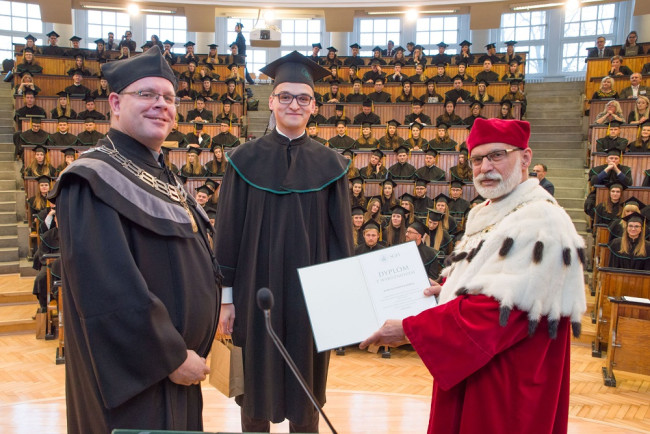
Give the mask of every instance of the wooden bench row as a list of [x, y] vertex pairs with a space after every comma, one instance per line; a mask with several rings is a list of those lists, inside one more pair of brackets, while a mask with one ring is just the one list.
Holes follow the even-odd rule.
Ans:
[[[446, 173], [448, 173], [450, 168], [457, 165], [459, 153], [443, 151], [438, 155], [436, 165]], [[184, 148], [170, 149], [170, 161], [179, 168], [186, 163], [187, 150]], [[52, 166], [56, 167], [64, 162], [63, 147], [50, 147], [48, 150], [48, 157]], [[356, 152], [353, 165], [360, 170], [366, 167], [369, 162], [371, 151], [365, 150], [361, 150]], [[408, 161], [417, 168], [424, 166], [424, 153], [420, 151], [413, 151]], [[24, 146], [24, 158], [25, 166], [28, 166], [34, 160], [34, 146]], [[199, 159], [202, 165], [209, 163], [213, 158], [213, 155], [209, 149], [202, 149]], [[391, 152], [386, 152], [384, 159], [384, 165], [388, 168], [397, 162], [397, 157], [395, 153]], [[88, 149], [87, 147], [76, 147], [80, 153]]]
[[[601, 77], [607, 76], [611, 68], [611, 62], [609, 58], [604, 58], [602, 59], [590, 59], [587, 63], [587, 69], [585, 81], [585, 94], [589, 99], [599, 87]], [[650, 55], [638, 56], [624, 57], [623, 64], [628, 67], [634, 72], [641, 72], [644, 65], [650, 61]], [[629, 77], [626, 76], [615, 78], [615, 87], [617, 81], [627, 81], [628, 84], [622, 87], [625, 87], [629, 85]]]
[[[34, 76], [34, 82], [41, 90], [38, 96], [55, 96], [58, 92], [62, 91], [73, 83], [72, 78], [66, 75], [53, 75], [39, 74]], [[95, 77], [85, 77], [81, 83], [92, 91], [99, 88], [99, 78]], [[212, 93], [218, 93], [221, 95], [227, 91], [227, 86], [225, 82], [221, 81], [219, 82], [212, 82], [211, 89]], [[237, 93], [243, 97], [243, 83], [238, 83], [236, 89]], [[201, 83], [194, 83], [190, 87], [197, 91], [201, 91]], [[14, 86], [19, 87], [21, 78], [19, 76], [14, 76]]]
[[[43, 108], [49, 117], [51, 110], [57, 107], [58, 97], [54, 96], [37, 96], [36, 104]], [[195, 102], [191, 101], [181, 101], [181, 105], [177, 108], [177, 112], [181, 114], [185, 119], [187, 116], [187, 112], [195, 108]], [[95, 101], [95, 110], [103, 114], [106, 114], [111, 110], [107, 99], [99, 99]], [[212, 111], [213, 115], [216, 116], [222, 111], [222, 103], [218, 101], [206, 101], [206, 110]], [[80, 99], [71, 99], [70, 103], [72, 109], [78, 113], [86, 110], [84, 101]], [[231, 105], [231, 110], [238, 119], [242, 116], [243, 108], [241, 103], [235, 103]], [[18, 110], [24, 106], [24, 99], [18, 97], [15, 101], [15, 109]]]
[[[509, 90], [509, 84], [505, 82], [496, 82], [489, 85], [486, 92], [493, 97], [498, 103]], [[389, 93], [393, 102], [402, 92], [402, 85], [399, 83], [385, 83], [383, 91]], [[425, 83], [414, 83], [412, 87], [412, 93], [417, 98], [425, 94], [427, 87]], [[320, 82], [315, 84], [315, 91], [323, 96], [330, 92], [330, 84]], [[453, 83], [436, 84], [436, 91], [444, 98], [446, 92], [453, 89]], [[341, 83], [338, 90], [346, 96], [353, 93], [352, 84], [348, 83]], [[474, 83], [466, 83], [462, 86], [472, 94], [476, 94], [478, 86]], [[374, 86], [370, 84], [363, 84], [361, 92], [367, 95], [374, 91]]]

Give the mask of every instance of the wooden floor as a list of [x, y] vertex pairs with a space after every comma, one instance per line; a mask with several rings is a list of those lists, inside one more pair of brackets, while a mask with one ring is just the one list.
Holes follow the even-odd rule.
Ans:
[[[415, 353], [405, 349], [394, 350], [392, 359], [383, 359], [378, 355], [351, 348], [344, 357], [332, 356], [328, 384], [326, 412], [339, 432], [416, 433], [426, 432], [430, 401], [431, 377]], [[64, 366], [54, 364], [56, 341], [36, 340], [32, 333], [0, 334], [0, 433], [44, 432], [53, 434], [65, 432]], [[590, 347], [575, 344], [572, 348], [570, 418], [569, 433], [625, 433], [650, 432], [650, 377], [616, 372], [618, 388], [608, 388], [603, 385], [601, 370], [605, 360], [592, 358]], [[238, 406], [206, 383], [203, 387], [205, 404], [204, 409], [205, 431], [240, 431]], [[0, 276], [0, 293], [12, 292], [6, 288], [11, 285], [31, 289], [28, 279]], [[272, 432], [288, 432], [287, 422], [272, 427]], [[36, 305], [16, 304], [16, 309], [25, 310], [28, 305], [32, 315]], [[321, 421], [321, 432], [328, 432], [326, 425]]]

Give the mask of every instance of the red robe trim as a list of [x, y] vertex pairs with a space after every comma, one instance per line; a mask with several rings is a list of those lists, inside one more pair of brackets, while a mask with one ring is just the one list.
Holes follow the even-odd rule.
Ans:
[[459, 296], [458, 298], [403, 320], [405, 333], [434, 378], [431, 410], [428, 433], [566, 433], [568, 420], [570, 357], [570, 323], [568, 318], [561, 318], [556, 340], [549, 339], [546, 318], [542, 318], [535, 334], [528, 338], [528, 320], [526, 312], [514, 309], [505, 328], [499, 325], [499, 303], [494, 299], [484, 295]]

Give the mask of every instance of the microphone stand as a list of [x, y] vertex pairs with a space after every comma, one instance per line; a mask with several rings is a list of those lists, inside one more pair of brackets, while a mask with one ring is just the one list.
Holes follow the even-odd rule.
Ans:
[[318, 403], [312, 392], [307, 385], [305, 380], [277, 335], [275, 333], [271, 325], [270, 316], [270, 309], [263, 309], [264, 313], [266, 329], [276, 347], [279, 351], [303, 389], [309, 398], [314, 407], [316, 408], [325, 421], [332, 432], [332, 433], [337, 434], [337, 433], [330, 421]]

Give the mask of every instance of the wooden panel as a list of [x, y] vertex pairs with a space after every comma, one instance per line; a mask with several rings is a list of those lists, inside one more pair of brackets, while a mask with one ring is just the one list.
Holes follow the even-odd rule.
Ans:
[[601, 283], [598, 298], [597, 327], [597, 331], [594, 343], [596, 348], [601, 348], [609, 343], [609, 334], [611, 310], [611, 303], [608, 297], [632, 296], [646, 298], [650, 297], [650, 272], [645, 272], [633, 270], [623, 270], [611, 268], [599, 268]]
[[[43, 108], [49, 116], [50, 111], [55, 108], [58, 102], [58, 97], [54, 96], [38, 96], [36, 104]], [[181, 101], [181, 104], [176, 111], [186, 117], [188, 111], [195, 108], [195, 103], [192, 101]], [[101, 113], [106, 114], [111, 110], [107, 99], [98, 99], [95, 101], [96, 109]], [[212, 111], [215, 117], [222, 111], [222, 103], [215, 101], [206, 101], [206, 109]], [[72, 109], [78, 113], [85, 110], [85, 102], [79, 99], [71, 99], [70, 103]], [[239, 118], [241, 118], [243, 107], [241, 103], [236, 103], [231, 105], [232, 112]], [[24, 106], [24, 98], [16, 98], [14, 106], [16, 110]]]
[[[427, 196], [433, 198], [442, 193], [449, 195], [450, 186], [448, 182], [434, 182], [427, 184]], [[381, 186], [379, 180], [369, 180], [364, 183], [364, 192], [366, 197], [377, 196], [381, 194]], [[395, 187], [396, 197], [398, 197], [405, 193], [414, 194], [415, 189], [415, 185], [413, 181], [396, 181], [397, 186]], [[476, 195], [474, 184], [467, 184], [463, 189], [462, 197], [470, 202]]]
[[[503, 96], [508, 92], [509, 88], [508, 83], [502, 82], [497, 82], [490, 85], [487, 89], [488, 94], [494, 96], [496, 101], [500, 101]], [[401, 84], [397, 83], [386, 83], [384, 87], [384, 91], [390, 94], [393, 102], [401, 94], [402, 88]], [[412, 87], [413, 95], [418, 98], [426, 92], [426, 84], [422, 83], [415, 83]], [[452, 83], [436, 84], [436, 91], [444, 97], [445, 93], [453, 88]], [[315, 83], [315, 91], [323, 95], [329, 92], [330, 86], [326, 83]], [[348, 83], [340, 83], [339, 90], [346, 96], [352, 92], [352, 84]], [[367, 95], [374, 91], [374, 86], [370, 84], [363, 84], [361, 92]], [[474, 95], [476, 92], [476, 84], [468, 83], [462, 87]]]
[[[616, 329], [616, 344], [622, 347], [616, 348], [612, 360], [615, 364], [613, 369], [648, 375], [650, 374], [650, 343], [647, 336], [650, 336], [650, 320], [621, 316], [619, 312], [618, 323]], [[646, 316], [650, 309], [644, 309]]]
[[[76, 62], [74, 58], [68, 57], [60, 57], [35, 55], [35, 61], [43, 67], [43, 74], [67, 76], [68, 69], [69, 70], [76, 67]], [[98, 61], [94, 60], [85, 60], [84, 65], [93, 75], [99, 75], [100, 69], [100, 65]], [[17, 65], [23, 62], [23, 56], [19, 54], [16, 57], [16, 65]]]
[[[55, 96], [56, 94], [72, 84], [72, 78], [66, 75], [52, 75], [38, 74], [34, 76], [34, 83], [41, 88], [39, 96]], [[98, 88], [100, 80], [96, 77], [84, 77], [82, 84], [92, 90]], [[218, 82], [212, 82], [212, 91], [221, 94], [225, 93], [227, 90], [226, 82], [220, 81]], [[201, 83], [193, 83], [190, 88], [199, 91], [201, 88]], [[243, 90], [244, 86], [241, 82], [236, 89], [239, 94], [243, 96]], [[20, 84], [20, 78], [17, 74], [14, 78], [14, 85]]]
[[[373, 106], [374, 111], [380, 118], [384, 124], [391, 119], [395, 119], [402, 123], [406, 115], [412, 113], [412, 106], [408, 103], [378, 103]], [[434, 124], [437, 117], [443, 114], [444, 110], [444, 104], [439, 103], [435, 104], [425, 104], [422, 112], [430, 117]], [[501, 106], [499, 103], [487, 103], [481, 112], [484, 117], [491, 118], [498, 116]], [[362, 104], [356, 104], [346, 103], [344, 106], [344, 115], [352, 119], [358, 114], [362, 112]], [[328, 119], [335, 114], [335, 108], [337, 104], [331, 103], [326, 103], [319, 109], [319, 113]], [[458, 104], [455, 111], [457, 115], [464, 119], [471, 115], [470, 104]], [[513, 116], [518, 119], [521, 112], [521, 103], [516, 102], [513, 106]]]
[[[645, 175], [644, 174], [645, 170], [650, 169], [650, 154], [635, 154], [637, 155], [625, 154], [621, 160], [621, 164], [631, 167], [633, 184], [635, 186], [641, 186]], [[592, 154], [592, 167], [596, 167], [600, 165], [606, 164], [606, 155], [598, 153], [600, 154]]]
[[[588, 99], [598, 88], [600, 78], [606, 76], [611, 68], [611, 64], [610, 59], [592, 59], [587, 62], [586, 87], [585, 91]], [[623, 59], [623, 64], [629, 67], [634, 72], [641, 72], [642, 68], [644, 64], [650, 62], [650, 55], [626, 57]], [[596, 88], [593, 87], [594, 79], [596, 79]], [[618, 54], [618, 48], [614, 51]], [[627, 77], [628, 84], [629, 86], [629, 77]]]
[[[650, 203], [650, 187], [631, 187], [624, 190], [621, 195], [621, 201], [625, 202], [629, 197], [633, 196], [637, 198], [641, 201], [646, 204]], [[601, 203], [607, 200], [608, 194], [608, 189], [605, 187], [598, 187], [596, 190], [596, 203]]]

